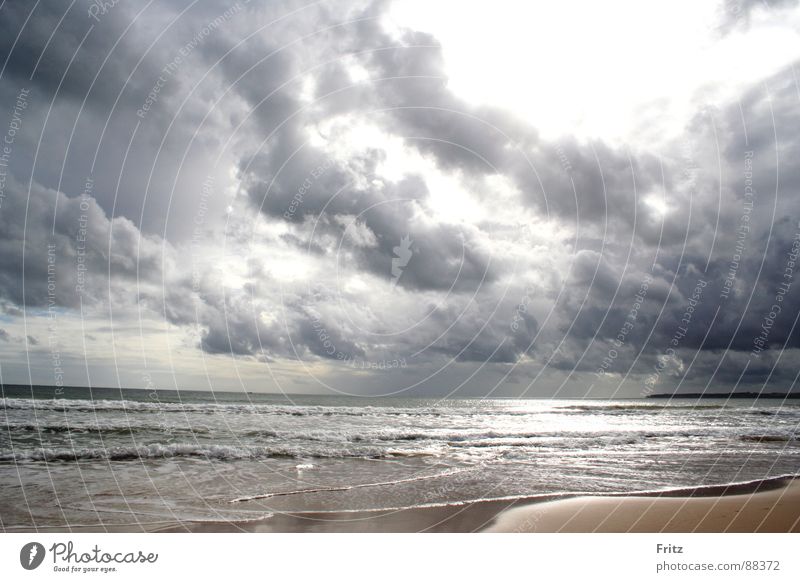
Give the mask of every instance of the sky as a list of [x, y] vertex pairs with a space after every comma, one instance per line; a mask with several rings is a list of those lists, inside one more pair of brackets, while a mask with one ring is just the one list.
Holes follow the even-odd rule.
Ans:
[[360, 395], [454, 397], [643, 397], [654, 393], [794, 390], [800, 367], [800, 165], [800, 6], [790, 0], [677, 1], [658, 5], [633, 1], [544, 3], [391, 1], [18, 1], [0, 2], [0, 382], [5, 383]]

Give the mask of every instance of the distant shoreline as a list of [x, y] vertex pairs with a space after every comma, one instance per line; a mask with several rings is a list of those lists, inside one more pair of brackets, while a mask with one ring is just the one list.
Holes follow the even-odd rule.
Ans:
[[697, 393], [675, 394], [656, 394], [648, 395], [647, 398], [652, 399], [671, 399], [675, 398], [684, 399], [800, 399], [800, 392], [790, 393], [780, 393], [772, 392], [768, 393], [748, 392], [738, 392], [736, 393]]

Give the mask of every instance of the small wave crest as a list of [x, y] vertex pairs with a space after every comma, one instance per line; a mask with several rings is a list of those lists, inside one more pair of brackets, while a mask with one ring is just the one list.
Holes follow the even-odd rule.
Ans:
[[598, 403], [560, 406], [556, 409], [561, 410], [587, 412], [622, 411], [659, 412], [674, 410], [715, 410], [725, 408], [725, 405], [711, 404], [695, 404], [691, 405], [683, 404], [678, 405], [674, 404], [655, 404], [630, 403], [632, 404], [596, 402]]
[[797, 435], [791, 434], [748, 434], [739, 436], [739, 439], [745, 442], [770, 443], [785, 443], [800, 440]]
[[410, 450], [385, 449], [376, 447], [350, 448], [321, 447], [314, 449], [283, 446], [270, 447], [171, 443], [167, 444], [154, 444], [130, 447], [84, 448], [40, 448], [0, 452], [0, 462], [12, 462], [16, 463], [94, 460], [123, 461], [174, 458], [201, 458], [220, 461], [239, 460], [255, 460], [275, 457], [298, 458], [384, 458], [435, 455], [436, 451], [426, 449]]
[[[297, 416], [402, 416], [406, 417], [425, 416], [441, 416], [454, 414], [454, 410], [431, 408], [402, 408], [390, 406], [382, 407], [365, 406], [361, 407], [331, 406], [318, 406], [230, 403], [166, 402], [127, 400], [45, 399], [13, 398], [0, 398], [0, 409], [11, 410], [36, 410], [62, 412], [86, 412], [90, 413], [107, 412], [148, 413], [185, 413], [216, 414], [222, 412], [229, 414], [265, 414]], [[467, 413], [473, 414], [474, 410]]]
[[19, 433], [65, 434], [125, 435], [142, 432], [167, 432], [171, 434], [181, 433], [194, 434], [208, 434], [210, 430], [206, 427], [178, 427], [166, 425], [135, 425], [109, 424], [77, 425], [42, 423], [9, 423], [0, 425], [0, 433], [6, 432]]

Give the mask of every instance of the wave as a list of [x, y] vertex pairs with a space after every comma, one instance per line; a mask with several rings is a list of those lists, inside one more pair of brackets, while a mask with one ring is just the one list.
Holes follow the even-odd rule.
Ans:
[[202, 402], [193, 401], [179, 402], [169, 402], [117, 399], [67, 399], [63, 398], [41, 399], [2, 397], [0, 401], [0, 409], [13, 410], [36, 410], [92, 412], [114, 411], [134, 413], [138, 412], [197, 413], [213, 414], [221, 411], [246, 414], [260, 413], [299, 416], [394, 416], [405, 417], [428, 416], [523, 416], [545, 414], [568, 414], [572, 412], [608, 412], [631, 411], [656, 412], [667, 410], [704, 410], [727, 409], [750, 414], [772, 415], [778, 413], [796, 413], [800, 406], [785, 404], [775, 410], [761, 408], [739, 407], [728, 404], [701, 403], [681, 404], [655, 402], [585, 401], [578, 404], [565, 404], [563, 400], [547, 401], [534, 401], [538, 404], [533, 407], [485, 407], [476, 400], [476, 407], [462, 407], [442, 405], [437, 403], [422, 407], [378, 406], [309, 405], [289, 404]]
[[[156, 413], [188, 413], [215, 414], [221, 412], [233, 414], [268, 414], [298, 416], [376, 416], [380, 415], [395, 416], [441, 416], [459, 414], [453, 409], [381, 407], [365, 406], [360, 407], [253, 404], [178, 402], [148, 402], [128, 400], [44, 399], [10, 398], [0, 398], [0, 409], [11, 410], [36, 410], [62, 412], [80, 412], [95, 413], [99, 412]], [[472, 415], [476, 411], [462, 411]]]
[[256, 460], [276, 457], [297, 458], [384, 458], [437, 455], [439, 451], [430, 449], [410, 450], [384, 449], [376, 447], [350, 448], [320, 448], [314, 449], [285, 446], [265, 447], [259, 446], [210, 445], [177, 443], [163, 444], [154, 444], [130, 447], [82, 448], [41, 448], [0, 452], [0, 462], [12, 462], [16, 463], [95, 460], [120, 461], [179, 458], [200, 458], [223, 461], [234, 460]]
[[[132, 400], [38, 399], [5, 397], [0, 399], [0, 409], [13, 410], [39, 410], [43, 411], [96, 413], [104, 412], [147, 413], [182, 413], [215, 414], [221, 412], [228, 414], [256, 414], [302, 416], [342, 416], [363, 417], [380, 416], [403, 417], [449, 417], [526, 416], [546, 414], [561, 414], [569, 410], [609, 410], [627, 408], [637, 408], [625, 405], [613, 406], [544, 406], [532, 409], [502, 408], [463, 408], [444, 406], [415, 407], [379, 406], [341, 406], [200, 402], [168, 402]], [[642, 409], [653, 409], [654, 405], [638, 405]]]
[[[420, 430], [386, 429], [364, 427], [360, 430], [354, 431], [343, 428], [339, 430], [292, 430], [250, 429], [240, 430], [227, 426], [218, 428], [213, 432], [217, 436], [226, 436], [242, 438], [259, 438], [278, 439], [284, 441], [304, 441], [328, 443], [374, 443], [428, 441], [457, 443], [461, 442], [504, 439], [530, 439], [559, 437], [568, 438], [592, 438], [616, 435], [620, 433], [537, 432], [515, 431], [508, 432], [491, 430], [466, 430], [455, 432], [438, 429]], [[52, 424], [44, 423], [10, 423], [0, 426], [0, 433], [74, 434], [123, 435], [151, 432], [158, 433], [207, 435], [212, 433], [208, 426], [188, 427], [177, 427], [165, 425], [104, 424], [84, 425]]]
[[796, 418], [799, 412], [798, 407], [794, 406], [783, 405], [779, 408], [761, 409], [756, 408], [738, 409], [737, 412], [741, 411], [743, 414], [759, 416], [780, 417], [787, 417]]
[[232, 434], [244, 437], [270, 437], [285, 440], [302, 440], [314, 442], [362, 443], [427, 441], [449, 444], [455, 446], [469, 446], [473, 443], [488, 441], [516, 440], [528, 444], [534, 444], [538, 440], [549, 442], [553, 440], [568, 441], [587, 439], [634, 439], [724, 437], [731, 435], [723, 429], [712, 433], [708, 428], [699, 426], [694, 430], [678, 429], [658, 431], [648, 430], [600, 431], [573, 431], [569, 430], [555, 431], [535, 431], [513, 430], [508, 431], [469, 429], [454, 431], [433, 428], [429, 429], [390, 429], [362, 427], [355, 431], [344, 428], [334, 431], [313, 430], [307, 431], [297, 430], [285, 431], [254, 429]]
[[563, 430], [559, 431], [490, 430], [466, 429], [455, 431], [435, 428], [397, 429], [370, 427], [344, 427], [339, 430], [283, 430], [222, 426], [215, 428], [207, 426], [138, 425], [125, 423], [80, 425], [43, 423], [8, 423], [0, 426], [0, 435], [9, 434], [13, 437], [29, 438], [31, 433], [35, 435], [61, 434], [70, 435], [133, 436], [141, 434], [208, 436], [242, 439], [254, 443], [253, 439], [267, 439], [285, 444], [295, 442], [323, 443], [335, 446], [361, 446], [411, 443], [416, 442], [461, 448], [507, 446], [532, 446], [536, 447], [585, 446], [587, 441], [596, 441], [598, 445], [639, 443], [652, 439], [737, 439], [750, 442], [787, 442], [800, 439], [793, 434], [738, 434], [722, 426], [714, 430], [704, 427], [674, 429], [670, 430], [580, 431]]
[[640, 412], [660, 413], [674, 411], [705, 411], [722, 410], [738, 414], [766, 416], [797, 416], [800, 411], [800, 407], [793, 403], [789, 404], [783, 403], [778, 407], [758, 408], [737, 406], [735, 402], [727, 404], [710, 404], [705, 402], [692, 404], [639, 403], [599, 402], [569, 405], [556, 405], [554, 410], [565, 414], [591, 412], [601, 413], [606, 412], [613, 413]]
[[[515, 431], [507, 432], [490, 430], [484, 431], [477, 430], [473, 431], [445, 432], [436, 429], [422, 430], [367, 429], [353, 432], [345, 429], [333, 431], [311, 430], [289, 430], [255, 429], [238, 430], [230, 427], [219, 427], [213, 432], [217, 437], [223, 436], [227, 437], [277, 439], [283, 441], [304, 441], [324, 443], [380, 443], [426, 441], [457, 444], [463, 442], [510, 439], [589, 438], [599, 438], [618, 435], [619, 433], [536, 432]], [[0, 433], [73, 434], [120, 435], [131, 435], [150, 432], [159, 433], [197, 435], [209, 435], [213, 431], [205, 426], [195, 428], [152, 425], [103, 425], [77, 426], [64, 424], [30, 423], [10, 423], [0, 426]]]
[[[222, 438], [240, 447], [250, 444], [255, 456], [271, 456], [260, 452], [266, 445], [275, 456], [302, 456], [305, 451], [324, 450], [323, 456], [353, 456], [348, 454], [334, 454], [331, 449], [358, 451], [370, 451], [366, 456], [380, 455], [387, 446], [399, 447], [398, 455], [406, 454], [404, 449], [409, 448], [413, 451], [426, 446], [430, 447], [467, 449], [474, 448], [530, 447], [538, 450], [576, 447], [580, 449], [641, 444], [651, 441], [726, 442], [775, 443], [800, 441], [800, 437], [793, 431], [774, 430], [768, 434], [757, 432], [755, 427], [743, 430], [724, 426], [714, 427], [694, 426], [666, 427], [662, 430], [640, 427], [623, 430], [499, 430], [471, 428], [453, 429], [429, 427], [383, 428], [379, 426], [344, 426], [340, 429], [274, 428], [253, 428], [249, 426], [209, 426], [205, 424], [176, 426], [168, 424], [138, 424], [123, 418], [121, 422], [72, 424], [53, 422], [11, 422], [0, 425], [0, 439], [10, 437], [11, 442], [21, 441], [23, 449], [30, 450], [30, 439], [38, 437], [40, 447], [59, 447], [58, 442], [44, 443], [46, 436], [122, 437], [105, 443], [125, 445], [131, 442], [124, 437], [140, 438], [145, 442], [164, 439], [165, 434], [170, 440], [214, 437], [215, 446]], [[177, 456], [202, 456], [204, 448], [197, 455], [178, 451]], [[254, 455], [243, 452], [234, 458], [247, 458]], [[209, 449], [211, 458], [218, 454], [216, 449]], [[39, 455], [38, 460], [48, 460], [47, 455]], [[93, 442], [84, 440], [80, 445], [87, 446]], [[100, 454], [92, 458], [106, 458]]]
[[800, 436], [793, 434], [748, 434], [746, 435], [740, 435], [740, 440], [747, 442], [762, 442], [767, 443], [774, 442], [778, 443], [782, 442], [785, 443], [800, 440]]
[[150, 432], [174, 434], [178, 433], [193, 434], [209, 434], [210, 430], [206, 427], [187, 428], [164, 425], [113, 425], [109, 424], [83, 425], [51, 424], [45, 423], [9, 423], [0, 426], [0, 433], [7, 432], [19, 433], [26, 432], [49, 434], [87, 434], [110, 435], [126, 435], [144, 432]]
[[119, 412], [136, 413], [140, 412], [159, 413], [183, 413], [187, 412], [213, 414], [225, 410], [234, 412], [238, 409], [253, 409], [254, 407], [247, 405], [228, 405], [212, 403], [172, 403], [148, 402], [125, 400], [93, 400], [71, 399], [43, 399], [1, 398], [0, 403], [0, 409], [13, 410], [34, 410], [64, 412], [85, 412], [89, 413], [106, 412]]
[[680, 405], [668, 404], [641, 404], [643, 403], [634, 404], [612, 403], [614, 404], [602, 403], [595, 403], [591, 404], [569, 405], [555, 407], [560, 410], [591, 411], [597, 412], [608, 411], [647, 411], [660, 412], [666, 410], [710, 410], [727, 408], [725, 405], [713, 404]]

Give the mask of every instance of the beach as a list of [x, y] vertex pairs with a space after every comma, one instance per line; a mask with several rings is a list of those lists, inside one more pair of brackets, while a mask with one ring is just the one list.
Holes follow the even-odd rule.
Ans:
[[792, 479], [779, 488], [760, 488], [753, 493], [732, 488], [729, 494], [708, 496], [585, 496], [515, 508], [502, 513], [487, 531], [499, 533], [525, 532], [606, 533], [776, 533], [800, 532], [800, 480]]

